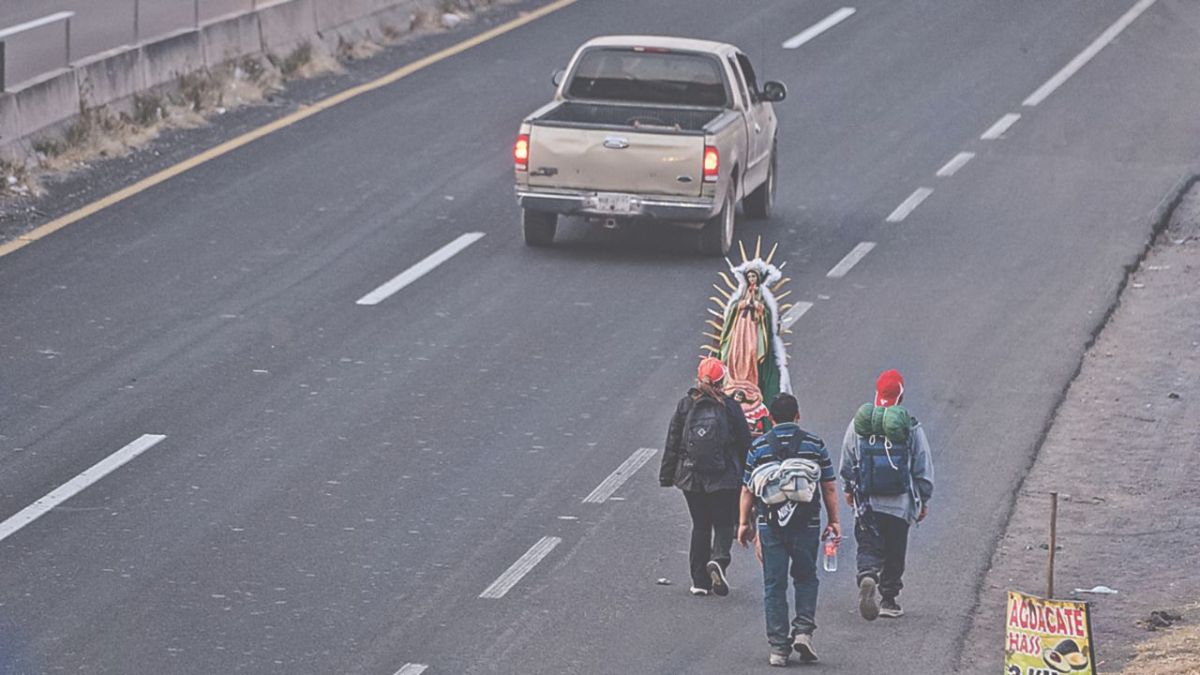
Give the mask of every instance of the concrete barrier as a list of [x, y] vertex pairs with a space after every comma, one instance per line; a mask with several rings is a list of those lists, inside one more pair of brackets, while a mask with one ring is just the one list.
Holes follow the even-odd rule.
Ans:
[[422, 5], [431, 5], [429, 1], [415, 0], [356, 0], [351, 4], [337, 5], [340, 9], [327, 8], [327, 3], [318, 3], [318, 29], [321, 42], [331, 50], [336, 50], [342, 41], [372, 40], [378, 42], [386, 39], [385, 28], [405, 32], [411, 27], [414, 14]]
[[150, 87], [177, 81], [180, 76], [199, 70], [204, 67], [204, 55], [201, 47], [200, 32], [196, 30], [186, 30], [142, 46], [145, 61], [146, 85]]
[[317, 31], [313, 4], [313, 0], [290, 0], [258, 9], [261, 39], [261, 48], [263, 52], [285, 55], [294, 49], [303, 42], [314, 40], [317, 36]]
[[[134, 94], [159, 86], [176, 84], [182, 75], [217, 66], [238, 57], [268, 53], [285, 56], [305, 41], [337, 48], [340, 40], [379, 39], [386, 26], [407, 31], [412, 14], [420, 9], [437, 10], [441, 0], [279, 0], [267, 5], [261, 0], [258, 10], [215, 20], [199, 29], [187, 29], [139, 46], [118, 48], [75, 63], [71, 67], [47, 74], [19, 90], [0, 94], [0, 154], [10, 156], [20, 154], [26, 146], [19, 142], [34, 134], [65, 125], [79, 114], [82, 104], [89, 106], [126, 106]], [[491, 2], [479, 0], [480, 7]]]
[[139, 49], [126, 47], [108, 51], [89, 58], [74, 65], [80, 96], [85, 105], [92, 107], [118, 103], [147, 88], [148, 82], [143, 51]]
[[32, 84], [14, 93], [20, 127], [20, 137], [26, 137], [72, 117], [80, 112], [80, 94], [76, 74], [73, 69], [63, 69], [46, 76]]
[[19, 111], [15, 95], [11, 93], [0, 93], [0, 156], [11, 154], [3, 152], [22, 138], [22, 129], [19, 117]]
[[212, 68], [239, 57], [260, 52], [262, 47], [259, 16], [256, 12], [229, 17], [203, 26], [200, 30], [200, 38], [204, 62], [207, 67]]

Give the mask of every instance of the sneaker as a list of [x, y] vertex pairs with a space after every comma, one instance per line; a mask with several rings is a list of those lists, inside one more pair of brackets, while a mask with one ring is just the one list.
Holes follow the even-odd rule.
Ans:
[[694, 596], [705, 596], [709, 595], [709, 590], [707, 589], [695, 586], [692, 586], [689, 590], [690, 594]]
[[788, 664], [788, 656], [789, 655], [775, 652], [771, 652], [769, 656], [769, 665], [777, 667], [786, 667]]
[[874, 621], [879, 615], [880, 609], [876, 595], [877, 581], [873, 578], [868, 576], [862, 578], [859, 582], [859, 607], [861, 616], [868, 621]]
[[812, 636], [804, 633], [798, 633], [794, 636], [793, 643], [793, 648], [799, 655], [801, 662], [809, 663], [810, 662], [816, 662], [818, 658], [812, 645]]
[[898, 618], [904, 616], [904, 611], [903, 610], [894, 599], [885, 598], [880, 602], [879, 616], [886, 618]]
[[718, 596], [726, 596], [729, 592], [729, 587], [722, 567], [717, 561], [711, 561], [707, 563], [707, 571], [712, 583], [712, 592]]

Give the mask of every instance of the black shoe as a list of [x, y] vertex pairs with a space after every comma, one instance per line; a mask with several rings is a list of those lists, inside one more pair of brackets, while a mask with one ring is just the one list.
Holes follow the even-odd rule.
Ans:
[[898, 618], [904, 616], [904, 611], [893, 598], [885, 598], [880, 602], [879, 616], [886, 618]]
[[711, 561], [707, 563], [707, 569], [712, 585], [712, 592], [718, 596], [726, 596], [729, 592], [729, 587], [722, 566], [716, 561]]

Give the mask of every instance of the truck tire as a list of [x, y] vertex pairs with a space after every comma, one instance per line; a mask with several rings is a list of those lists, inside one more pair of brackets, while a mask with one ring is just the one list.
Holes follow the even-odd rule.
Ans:
[[736, 207], [732, 193], [733, 187], [729, 186], [730, 193], [726, 199], [725, 205], [717, 215], [707, 221], [700, 232], [699, 241], [699, 247], [702, 254], [715, 256], [723, 256], [728, 254], [732, 247]]
[[765, 182], [744, 199], [744, 209], [747, 216], [754, 219], [767, 219], [772, 215], [775, 198], [777, 169], [776, 151], [773, 147], [767, 177]]
[[554, 213], [545, 212], [523, 209], [522, 218], [522, 230], [524, 240], [527, 246], [542, 247], [551, 245], [555, 234], [558, 216]]

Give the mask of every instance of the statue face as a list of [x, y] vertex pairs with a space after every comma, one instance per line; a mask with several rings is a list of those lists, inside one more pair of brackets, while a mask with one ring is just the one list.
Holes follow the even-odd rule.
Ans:
[[760, 279], [758, 271], [751, 270], [746, 273], [746, 277], [748, 285], [757, 285]]

